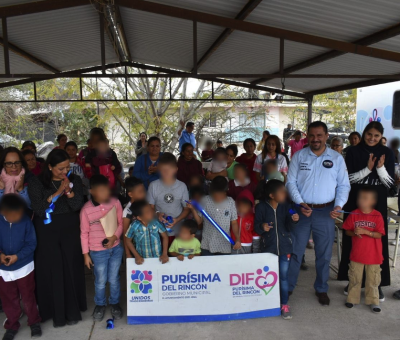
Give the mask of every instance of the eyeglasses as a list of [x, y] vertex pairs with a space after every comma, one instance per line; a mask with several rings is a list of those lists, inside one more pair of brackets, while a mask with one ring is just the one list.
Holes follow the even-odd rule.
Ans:
[[4, 166], [8, 168], [14, 167], [18, 167], [22, 165], [22, 162], [21, 161], [18, 161], [14, 162], [6, 162], [5, 161]]
[[336, 145], [331, 145], [331, 148], [337, 148], [342, 146], [339, 144], [334, 144]]

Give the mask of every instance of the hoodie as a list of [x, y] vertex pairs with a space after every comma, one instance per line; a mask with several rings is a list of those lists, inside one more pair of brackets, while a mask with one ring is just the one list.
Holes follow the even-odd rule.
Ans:
[[[255, 205], [253, 194], [248, 190], [244, 190], [237, 196], [237, 201], [243, 198], [248, 199], [252, 204], [252, 208], [250, 212], [244, 216], [240, 216], [238, 213], [238, 224], [239, 228], [240, 240], [242, 246], [251, 246], [253, 242], [253, 236], [255, 235], [254, 228], [254, 203]], [[235, 237], [232, 231], [231, 236], [235, 242]]]
[[[276, 210], [266, 201], [260, 201], [255, 210], [255, 216], [254, 229], [261, 237], [260, 248], [261, 252], [272, 253], [278, 255], [290, 254], [293, 252], [293, 248], [291, 234], [291, 230], [296, 223], [292, 219], [289, 209], [291, 208], [291, 204], [278, 204]], [[272, 223], [272, 227], [268, 232], [264, 231], [263, 226], [264, 223]]]
[[33, 261], [34, 257], [34, 252], [37, 242], [34, 227], [32, 221], [25, 215], [18, 223], [11, 223], [6, 220], [4, 216], [0, 215], [0, 251], [6, 255], [17, 255], [18, 258], [16, 262], [10, 266], [0, 265], [0, 270], [9, 271], [14, 271], [23, 267]]

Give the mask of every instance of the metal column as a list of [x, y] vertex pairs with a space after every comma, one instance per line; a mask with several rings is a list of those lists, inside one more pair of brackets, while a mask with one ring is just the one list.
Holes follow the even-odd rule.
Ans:
[[307, 114], [307, 125], [311, 124], [312, 120], [312, 110], [313, 96], [307, 98], [308, 107]]

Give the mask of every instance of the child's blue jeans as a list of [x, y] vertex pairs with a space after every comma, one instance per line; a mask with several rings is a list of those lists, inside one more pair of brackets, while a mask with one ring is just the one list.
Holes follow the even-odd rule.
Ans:
[[280, 287], [280, 292], [281, 304], [285, 306], [288, 302], [289, 297], [288, 294], [289, 289], [288, 274], [289, 267], [290, 261], [290, 257], [286, 256], [288, 255], [286, 254], [282, 255], [279, 255], [279, 265]]
[[123, 253], [123, 248], [121, 244], [113, 248], [99, 251], [90, 251], [90, 256], [94, 264], [95, 286], [95, 295], [94, 300], [96, 305], [102, 306], [106, 306], [106, 285], [109, 281], [110, 290], [109, 304], [115, 304], [119, 303], [120, 293], [120, 278], [119, 271], [121, 264]]

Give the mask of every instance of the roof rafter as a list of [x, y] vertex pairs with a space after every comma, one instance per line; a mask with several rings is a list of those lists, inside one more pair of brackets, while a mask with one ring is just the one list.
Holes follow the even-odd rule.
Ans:
[[[197, 64], [197, 69], [201, 67], [208, 59], [222, 44], [235, 30], [227, 27], [211, 45], [203, 55], [202, 55]], [[263, 0], [249, 0], [239, 13], [236, 15], [235, 19], [244, 21], [248, 16]]]
[[[357, 40], [353, 41], [353, 44], [361, 45], [366, 46], [374, 44], [384, 40], [389, 39], [396, 36], [400, 34], [400, 23], [381, 30]], [[282, 73], [292, 73], [306, 68], [329, 60], [341, 56], [347, 53], [343, 52], [332, 50], [333, 51], [326, 52], [319, 55], [284, 69]], [[275, 78], [261, 78], [251, 82], [254, 84], [258, 84]]]

